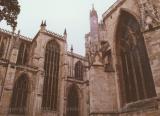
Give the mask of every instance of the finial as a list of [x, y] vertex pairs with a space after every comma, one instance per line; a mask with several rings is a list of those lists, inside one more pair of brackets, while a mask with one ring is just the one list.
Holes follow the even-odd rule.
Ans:
[[41, 26], [45, 25], [44, 24], [42, 19]]
[[67, 35], [67, 32], [65, 27], [64, 34], [65, 35]]
[[18, 30], [18, 37], [20, 34], [20, 30]]
[[70, 48], [72, 54], [73, 52], [73, 45], [71, 45], [71, 50]]
[[46, 25], [46, 21], [45, 19], [43, 27], [44, 26], [48, 26]]

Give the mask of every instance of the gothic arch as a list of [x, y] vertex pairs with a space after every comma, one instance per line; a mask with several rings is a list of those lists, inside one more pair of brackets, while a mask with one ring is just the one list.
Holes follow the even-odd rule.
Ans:
[[119, 78], [118, 83], [120, 89], [119, 90], [121, 105], [126, 105], [124, 104], [134, 102], [136, 101], [153, 97], [157, 96], [156, 95], [155, 88], [154, 84], [148, 56], [145, 44], [143, 35], [141, 31], [140, 24], [136, 17], [130, 13], [125, 11], [126, 10], [121, 10], [120, 15], [118, 21], [116, 32], [115, 48], [116, 58], [116, 67], [117, 73]]
[[26, 75], [26, 76], [28, 80], [28, 84], [29, 82], [28, 86], [29, 84], [28, 89], [29, 94], [34, 88], [34, 84], [33, 81], [31, 77], [26, 71], [21, 71], [23, 72], [18, 73], [16, 77], [18, 78], [15, 79], [15, 83], [21, 76], [22, 75]]
[[59, 70], [60, 54], [60, 45], [54, 40], [50, 40], [52, 41], [48, 41], [48, 43], [46, 45], [45, 55], [44, 68], [45, 76], [44, 78], [43, 91], [42, 106], [43, 110], [57, 111], [57, 107], [58, 103], [57, 104], [58, 90], [58, 84]]
[[24, 73], [23, 73], [19, 76], [21, 77], [18, 77], [14, 84], [13, 91], [11, 99], [9, 112], [10, 114], [23, 115], [21, 116], [26, 115], [27, 111], [27, 104], [28, 106], [27, 102], [29, 97], [29, 85], [30, 87], [28, 75]]
[[[58, 46], [58, 47], [61, 52], [61, 48], [60, 43], [57, 39], [56, 41], [56, 37], [54, 37], [50, 39], [45, 42], [44, 47], [46, 50], [48, 43], [49, 43], [54, 41]], [[45, 56], [45, 53], [44, 54]]]
[[82, 108], [81, 104], [81, 100], [80, 102], [81, 98], [81, 97], [79, 89], [77, 85], [73, 84], [68, 88], [67, 96], [67, 100], [66, 111], [66, 116], [81, 116], [81, 106]]
[[21, 42], [18, 53], [17, 62], [17, 64], [21, 65], [25, 65], [28, 61], [28, 54], [29, 56], [28, 52], [27, 43], [23, 42]]
[[75, 74], [75, 79], [79, 80], [83, 80], [84, 72], [84, 67], [82, 62], [81, 61], [77, 61], [75, 64], [75, 70], [74, 68]]

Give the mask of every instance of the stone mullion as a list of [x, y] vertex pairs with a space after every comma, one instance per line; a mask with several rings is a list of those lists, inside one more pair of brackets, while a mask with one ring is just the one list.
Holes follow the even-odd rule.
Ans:
[[81, 65], [79, 66], [80, 68], [79, 74], [80, 73], [79, 77], [80, 81], [82, 77], [82, 66]]
[[[133, 56], [130, 55], [131, 63], [132, 68], [133, 72], [133, 77], [135, 85], [136, 90], [137, 98], [136, 100], [140, 99], [139, 91], [138, 86], [136, 75], [135, 67], [136, 68], [134, 65], [136, 65], [134, 63]], [[132, 53], [133, 55], [133, 52]]]
[[[128, 86], [127, 86], [128, 83], [127, 83], [129, 81], [127, 80], [127, 76], [125, 75], [126, 74], [124, 70], [124, 65], [126, 66], [126, 64], [123, 63], [126, 63], [126, 59], [125, 59], [125, 56], [123, 52], [121, 53], [121, 61], [122, 61], [123, 69], [122, 70], [123, 70], [123, 80], [122, 80], [124, 83], [123, 84], [124, 84], [124, 93], [126, 98], [125, 98], [125, 101], [127, 101], [128, 102], [128, 93], [127, 93], [128, 91], [125, 90], [128, 89]], [[126, 68], [128, 68], [126, 67]], [[127, 82], [126, 81], [127, 81]]]
[[[59, 74], [59, 63], [60, 55], [60, 51], [58, 51], [57, 54], [57, 72], [56, 76], [57, 74], [56, 81], [56, 94], [57, 92], [56, 99], [58, 96], [58, 89], [59, 91], [58, 86]], [[56, 101], [56, 106], [57, 104], [57, 99]]]
[[[126, 77], [126, 82], [127, 82], [127, 84], [125, 84], [125, 90], [128, 89], [126, 95], [127, 95], [127, 101], [129, 101], [128, 98], [130, 99], [131, 84], [130, 84], [130, 79], [129, 79], [130, 78], [130, 75], [129, 75], [129, 68], [128, 67], [127, 57], [125, 53], [123, 53], [123, 57], [125, 58], [123, 59], [125, 63], [126, 70], [125, 70], [126, 72], [123, 73], [126, 73], [126, 76], [125, 76], [125, 74], [123, 74], [125, 78]], [[124, 67], [123, 67], [123, 70], [124, 70]], [[127, 86], [126, 86], [127, 85]], [[129, 88], [129, 89], [128, 88]]]
[[44, 106], [46, 110], [47, 106], [47, 102], [48, 96], [47, 89], [48, 91], [48, 86], [49, 72], [49, 48], [47, 48], [46, 51], [46, 57], [45, 55], [46, 60], [45, 58], [46, 62], [44, 63], [46, 63], [46, 67], [45, 71], [47, 76], [46, 77], [44, 90], [45, 92], [44, 104], [46, 104]]
[[54, 106], [55, 108], [56, 95], [57, 94], [56, 91], [57, 87], [56, 89], [56, 83], [57, 85], [56, 79], [57, 78], [56, 75], [57, 77], [56, 72], [57, 65], [56, 67], [57, 59], [56, 48], [54, 53], [55, 55], [54, 60], [54, 64], [53, 77], [54, 84], [53, 85], [53, 100], [52, 105], [53, 103], [53, 108], [55, 111]]
[[43, 102], [44, 102], [44, 106], [46, 109], [47, 106], [47, 102], [46, 104], [47, 98], [47, 91], [46, 90], [48, 89], [48, 85], [47, 82], [49, 77], [48, 76], [48, 68], [49, 62], [49, 58], [48, 53], [49, 55], [49, 51], [50, 50], [46, 49], [45, 60], [45, 83], [44, 81], [45, 84], [43, 88], [44, 88], [43, 91], [45, 94]]
[[15, 102], [15, 105], [13, 104], [15, 107], [16, 109], [18, 105], [19, 91], [18, 93], [19, 89], [16, 83], [17, 88], [16, 86], [16, 91], [17, 89], [15, 100], [16, 98]]
[[143, 72], [142, 66], [139, 54], [137, 50], [134, 52], [136, 52], [137, 60], [138, 58], [138, 63], [140, 70], [141, 77], [143, 90], [145, 98], [147, 98], [147, 94], [146, 90], [144, 77]]
[[[52, 51], [52, 56], [51, 54], [52, 58], [52, 65], [51, 76], [52, 74], [51, 79], [51, 93], [50, 97], [51, 95], [50, 102], [50, 106], [52, 109], [52, 105], [53, 103], [52, 104], [53, 100], [53, 96], [54, 92], [53, 94], [54, 90], [53, 88], [54, 84], [54, 67], [55, 69], [54, 65], [55, 51]], [[54, 50], [54, 49], [53, 48], [53, 50]]]
[[47, 96], [46, 100], [46, 104], [47, 108], [49, 108], [49, 104], [50, 94], [49, 95], [50, 91], [49, 92], [50, 88], [50, 84], [49, 86], [50, 82], [51, 74], [50, 76], [51, 66], [51, 62], [52, 64], [51, 59], [52, 61], [51, 57], [51, 53], [50, 55], [52, 48], [50, 45], [49, 48], [48, 51], [49, 49], [48, 56], [48, 69], [47, 67], [48, 71], [48, 76], [47, 80], [48, 78], [47, 83], [47, 88], [46, 89], [47, 93], [46, 91], [47, 95], [45, 96]]
[[57, 93], [58, 87], [58, 78], [59, 74], [58, 76], [59, 70], [58, 72], [59, 66], [59, 54], [57, 50], [56, 49], [55, 55], [56, 53], [55, 58], [55, 65], [56, 63], [55, 68], [54, 75], [55, 73], [54, 77], [55, 85], [54, 90], [55, 88], [54, 99], [54, 106], [56, 109], [57, 105], [56, 107], [57, 103], [57, 95], [58, 91]]
[[[128, 61], [128, 65], [127, 64], [128, 68], [128, 73], [130, 74], [128, 74], [130, 85], [130, 91], [131, 89], [130, 94], [131, 101], [135, 101], [137, 98], [137, 97], [136, 95], [136, 98], [132, 95], [134, 94], [135, 96], [136, 94], [137, 96], [136, 90], [136, 85], [134, 77], [133, 67], [132, 70], [131, 67], [133, 66], [130, 65], [132, 65], [131, 61], [130, 57], [130, 53], [128, 53], [127, 57]], [[130, 66], [131, 66], [130, 68], [129, 66]], [[132, 52], [132, 54], [133, 54], [133, 53]], [[132, 57], [133, 57], [133, 56], [132, 55]], [[129, 63], [130, 63], [130, 64], [129, 65]]]
[[[18, 83], [16, 84], [20, 85], [19, 88], [20, 86], [19, 90], [18, 94], [19, 92], [18, 101], [18, 107], [19, 105], [18, 109], [20, 110], [19, 107], [20, 109], [20, 104], [23, 102], [22, 99], [23, 90], [22, 92], [23, 88], [23, 83], [18, 84]], [[20, 112], [21, 111], [19, 111], [19, 112]]]
[[78, 70], [79, 74], [79, 80], [81, 77], [81, 65], [80, 67], [81, 64], [79, 62], [79, 72]]
[[24, 64], [24, 60], [26, 49], [26, 45], [25, 43], [23, 47], [25, 47], [23, 49], [22, 56], [21, 59], [22, 57], [21, 61], [22, 59], [21, 63]]

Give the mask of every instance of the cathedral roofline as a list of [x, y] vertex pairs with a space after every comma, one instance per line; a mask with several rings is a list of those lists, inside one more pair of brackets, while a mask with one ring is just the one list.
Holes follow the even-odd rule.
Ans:
[[[12, 35], [15, 37], [19, 36], [21, 38], [19, 39], [25, 40], [31, 42], [32, 40], [33, 39], [22, 35], [19, 35], [15, 33]], [[11, 36], [12, 34], [12, 32], [4, 29], [0, 28], [0, 32], [7, 34]]]
[[47, 30], [46, 30], [42, 32], [40, 31], [38, 31], [38, 32], [35, 36], [33, 40], [34, 41], [37, 37], [39, 34], [39, 33], [43, 33], [47, 35], [52, 36], [58, 38], [58, 39], [66, 42], [66, 39], [65, 41], [64, 36], [54, 32]]
[[69, 56], [73, 56], [74, 57], [82, 60], [87, 61], [85, 56], [79, 55], [79, 54], [68, 51], [67, 52], [68, 57]]
[[54, 36], [58, 38], [60, 38], [64, 40], [63, 37], [64, 36], [57, 33], [47, 30], [46, 30], [45, 34], [46, 33], [50, 35]]
[[110, 7], [109, 8], [109, 9], [102, 14], [102, 16], [103, 20], [111, 15], [119, 6], [123, 4], [126, 0], [118, 0]]

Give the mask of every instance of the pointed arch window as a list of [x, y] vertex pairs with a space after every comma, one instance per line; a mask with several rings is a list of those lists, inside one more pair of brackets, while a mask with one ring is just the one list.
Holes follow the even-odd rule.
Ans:
[[75, 65], [75, 79], [79, 80], [83, 80], [83, 75], [84, 69], [83, 65], [81, 61], [78, 61]]
[[43, 93], [42, 106], [43, 110], [49, 110], [56, 111], [57, 109], [57, 104], [58, 88], [58, 84], [59, 68], [60, 51], [60, 47], [59, 45], [56, 41], [52, 40], [47, 43], [45, 54], [45, 60], [44, 64], [45, 76], [44, 80]]
[[3, 39], [2, 42], [0, 44], [0, 58], [2, 58], [4, 54], [5, 48]]
[[23, 42], [20, 44], [18, 55], [17, 62], [17, 64], [21, 65], [25, 65], [27, 63], [28, 55], [27, 44]]
[[148, 56], [144, 40], [144, 38], [140, 30], [140, 28], [139, 24], [135, 18], [131, 15], [128, 13], [122, 10], [121, 14], [117, 30], [117, 58], [120, 64], [119, 70], [120, 68], [121, 86], [121, 91], [123, 96], [122, 98], [123, 104], [149, 98], [157, 96], [156, 95], [155, 88], [153, 79]]
[[22, 74], [15, 83], [14, 85], [11, 101], [9, 113], [12, 114], [24, 115], [26, 114], [27, 106], [28, 88], [29, 90], [29, 82], [28, 78], [26, 74]]
[[78, 92], [76, 86], [71, 85], [73, 86], [69, 89], [67, 100], [67, 116], [79, 116], [79, 99]]

